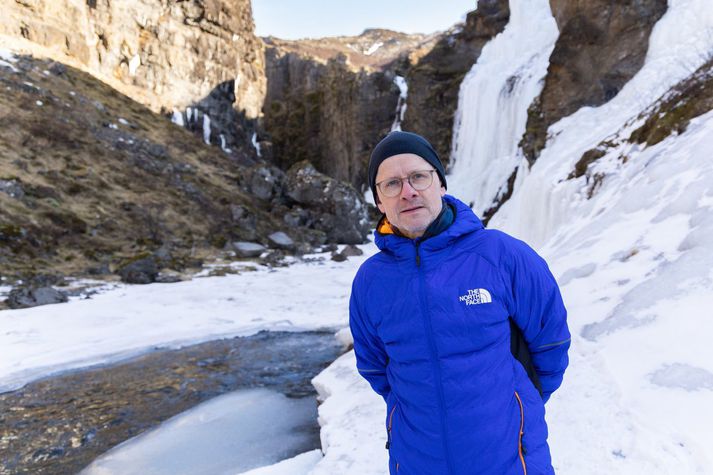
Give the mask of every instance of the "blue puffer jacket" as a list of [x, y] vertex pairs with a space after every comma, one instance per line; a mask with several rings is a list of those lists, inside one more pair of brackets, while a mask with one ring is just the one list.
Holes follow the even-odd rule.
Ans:
[[[468, 206], [446, 194], [445, 200], [456, 208], [455, 222], [443, 232], [424, 241], [408, 239], [388, 232], [388, 224], [376, 232], [376, 243], [382, 251], [365, 262], [354, 279], [350, 305], [350, 323], [359, 372], [387, 402], [386, 423], [391, 473], [401, 475], [554, 474], [547, 442], [544, 403], [560, 385], [567, 365], [570, 336], [566, 322], [566, 312], [556, 283], [544, 260], [524, 243], [498, 231], [486, 230]], [[542, 397], [529, 379], [524, 367], [511, 355], [509, 317], [522, 329], [542, 386]]]

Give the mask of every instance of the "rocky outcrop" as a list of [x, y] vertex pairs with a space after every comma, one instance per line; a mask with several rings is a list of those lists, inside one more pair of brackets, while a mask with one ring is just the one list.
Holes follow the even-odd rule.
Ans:
[[561, 32], [550, 58], [550, 63], [542, 93], [528, 111], [527, 129], [520, 145], [531, 164], [545, 145], [547, 128], [554, 123], [584, 106], [598, 106], [610, 100], [642, 67], [648, 47], [648, 39], [654, 25], [666, 11], [667, 0], [626, 0], [614, 2], [607, 0], [582, 1], [564, 0], [550, 0], [551, 9]]
[[[678, 83], [632, 121], [641, 124], [632, 131], [627, 127], [623, 128], [624, 133], [620, 133], [601, 142], [594, 148], [584, 152], [569, 175], [568, 179], [584, 177], [589, 185], [588, 198], [592, 196], [598, 186], [604, 178], [603, 174], [591, 170], [590, 166], [613, 150], [622, 149], [623, 144], [637, 144], [645, 146], [652, 146], [673, 135], [683, 134], [687, 129], [692, 119], [713, 110], [713, 59], [709, 59], [691, 75]], [[630, 158], [624, 153], [620, 153], [617, 159], [624, 163]]]
[[286, 41], [266, 37], [266, 72], [268, 85], [262, 124], [262, 139], [270, 142], [273, 162], [285, 169], [302, 160], [310, 160], [320, 172], [360, 187], [366, 182], [365, 169], [371, 149], [391, 128], [394, 121], [400, 90], [394, 82], [396, 74], [393, 68], [386, 67], [411, 49], [430, 42], [432, 38], [421, 35], [409, 35], [383, 30], [367, 30], [360, 36], [297, 41]]
[[[353, 187], [320, 173], [307, 161], [303, 161], [292, 166], [287, 174], [286, 190], [287, 196], [296, 202], [299, 207], [294, 207], [292, 213], [284, 215], [289, 224], [307, 226], [325, 233], [328, 242], [336, 243], [361, 244], [369, 230], [369, 225], [366, 208], [362, 199]], [[287, 220], [291, 217], [297, 218], [292, 221]]]
[[[267, 245], [269, 235], [282, 230], [295, 241], [295, 252], [304, 252], [306, 244], [321, 245], [328, 236], [308, 226], [290, 226], [287, 222], [296, 207], [319, 218], [319, 210], [288, 198], [284, 189], [285, 173], [264, 165], [248, 168], [216, 147], [206, 147], [202, 140], [80, 70], [48, 61], [25, 57], [5, 58], [0, 65], [0, 215], [0, 269], [11, 281], [50, 271], [70, 275], [119, 273], [126, 282], [149, 282], [159, 279], [165, 269], [180, 272], [201, 265], [201, 260], [219, 256], [235, 241], [252, 241]], [[266, 177], [275, 181], [265, 184]]]
[[409, 62], [413, 64], [409, 69], [406, 77], [409, 87], [407, 106], [403, 128], [420, 134], [430, 141], [443, 161], [447, 163], [450, 157], [454, 118], [458, 103], [458, 96], [462, 80], [476, 62], [484, 45], [505, 28], [510, 16], [509, 4], [507, 0], [480, 0], [476, 10], [468, 14], [465, 24], [457, 26], [443, 35], [431, 50], [419, 58], [417, 52], [411, 55]]
[[234, 81], [235, 107], [249, 118], [258, 117], [263, 102], [265, 89], [262, 42], [255, 36], [250, 0], [199, 0], [154, 2], [143, 0], [127, 2], [112, 0], [89, 0], [82, 2], [67, 0], [19, 0], [4, 3], [0, 33], [5, 44], [36, 54], [44, 55], [87, 71], [156, 112], [162, 109], [184, 108], [209, 95], [215, 87], [227, 81]]

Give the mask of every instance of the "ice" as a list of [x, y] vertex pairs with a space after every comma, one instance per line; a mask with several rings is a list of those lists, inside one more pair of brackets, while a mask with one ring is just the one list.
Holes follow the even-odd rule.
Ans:
[[231, 152], [231, 149], [227, 147], [226, 143], [226, 139], [224, 134], [220, 134], [219, 136], [220, 140], [220, 144], [221, 148], [224, 152], [229, 153]]
[[171, 121], [175, 124], [180, 126], [183, 127], [185, 126], [183, 115], [179, 110], [175, 109], [174, 108], [172, 115]]
[[211, 131], [211, 121], [209, 116], [206, 112], [203, 115], [203, 126], [202, 124], [203, 137], [205, 144], [206, 144], [210, 145]]
[[461, 85], [458, 107], [455, 118], [452, 163], [448, 180], [450, 192], [467, 203], [472, 203], [477, 215], [488, 209], [504, 190], [510, 176], [523, 159], [517, 145], [525, 130], [528, 107], [540, 92], [549, 61], [549, 57], [558, 36], [558, 30], [547, 0], [512, 0], [510, 4], [510, 20], [504, 31], [484, 46], [479, 58]]
[[315, 466], [323, 457], [321, 450], [313, 450], [285, 460], [273, 465], [262, 467], [244, 472], [242, 475], [308, 475]]
[[393, 83], [396, 84], [400, 91], [399, 97], [397, 101], [396, 113], [394, 121], [391, 128], [391, 131], [401, 131], [401, 124], [403, 121], [407, 107], [408, 89], [407, 83], [404, 77], [400, 76], [395, 76]]
[[[234, 392], [214, 398], [170, 419], [154, 429], [121, 444], [97, 459], [80, 473], [85, 475], [126, 474], [137, 474], [172, 475], [183, 474], [200, 475], [235, 474], [277, 462], [299, 451], [308, 449], [310, 441], [309, 427], [316, 416], [316, 405], [313, 398], [290, 399], [279, 393], [264, 389], [252, 389]], [[300, 460], [300, 465], [304, 466], [314, 462], [316, 454], [312, 451], [310, 455]]]
[[258, 133], [254, 132], [251, 138], [251, 142], [256, 151], [258, 157], [261, 157], [261, 148], [259, 143], [257, 140], [257, 134]]

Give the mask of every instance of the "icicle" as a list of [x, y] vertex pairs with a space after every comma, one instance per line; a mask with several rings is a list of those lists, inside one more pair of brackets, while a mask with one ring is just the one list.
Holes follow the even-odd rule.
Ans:
[[261, 150], [259, 142], [257, 140], [257, 134], [254, 132], [251, 139], [252, 144], [255, 149], [258, 156], [259, 157], [261, 157]]
[[204, 113], [203, 118], [203, 137], [204, 141], [206, 144], [210, 144], [211, 130], [211, 128], [210, 123], [211, 123], [209, 115]]
[[183, 127], [185, 126], [183, 115], [179, 110], [175, 109], [174, 108], [171, 120], [173, 123]]
[[220, 134], [221, 148], [224, 152], [229, 153], [231, 152], [231, 149], [227, 147], [226, 139], [224, 134]]

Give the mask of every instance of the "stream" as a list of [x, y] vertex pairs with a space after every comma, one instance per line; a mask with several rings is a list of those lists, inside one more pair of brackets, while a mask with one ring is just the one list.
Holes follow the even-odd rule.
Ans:
[[[159, 349], [120, 363], [65, 373], [33, 382], [18, 390], [0, 394], [0, 474], [76, 474], [107, 451], [192, 408], [212, 414], [221, 406], [222, 428], [231, 427], [232, 432], [212, 442], [205, 438], [216, 429], [204, 426], [205, 431], [196, 430], [197, 444], [209, 448], [228, 438], [236, 442], [229, 448], [237, 452], [235, 469], [269, 463], [320, 447], [319, 428], [316, 418], [316, 393], [309, 380], [338, 357], [343, 349], [331, 332], [262, 332], [252, 336], [212, 341], [172, 350]], [[268, 424], [256, 434], [256, 417], [270, 413], [286, 415], [280, 423]], [[261, 453], [254, 442], [255, 438], [271, 441]], [[225, 405], [242, 409], [229, 416], [225, 415]], [[220, 396], [213, 406], [201, 404]], [[250, 452], [241, 458], [240, 450]], [[166, 424], [175, 424], [176, 418]]]

